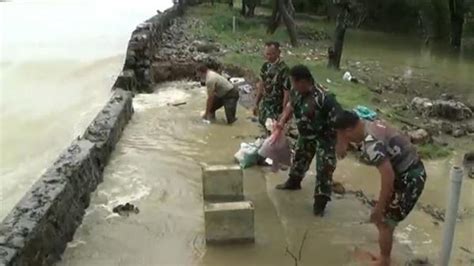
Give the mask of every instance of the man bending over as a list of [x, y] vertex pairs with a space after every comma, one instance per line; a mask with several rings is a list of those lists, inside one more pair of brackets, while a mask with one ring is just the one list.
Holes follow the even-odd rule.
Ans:
[[353, 112], [345, 111], [336, 117], [334, 125], [337, 132], [338, 143], [336, 150], [340, 158], [345, 156], [349, 143], [356, 143], [360, 148], [360, 156], [363, 162], [378, 168], [381, 178], [381, 187], [378, 200], [371, 214], [370, 219], [377, 227], [379, 235], [380, 256], [375, 265], [386, 266], [390, 265], [390, 260], [394, 230], [397, 224], [407, 216], [415, 205], [423, 190], [426, 178], [425, 168], [410, 140], [395, 129], [380, 121], [370, 121], [362, 120]]
[[211, 121], [216, 119], [215, 112], [222, 107], [224, 107], [227, 123], [230, 124], [234, 123], [237, 120], [236, 115], [237, 106], [239, 97], [239, 93], [237, 89], [233, 85], [233, 84], [224, 77], [215, 72], [211, 70], [205, 65], [199, 65], [197, 69], [197, 73], [201, 80], [205, 80], [205, 84], [207, 88], [207, 92], [208, 98], [207, 97], [206, 108], [202, 118]]

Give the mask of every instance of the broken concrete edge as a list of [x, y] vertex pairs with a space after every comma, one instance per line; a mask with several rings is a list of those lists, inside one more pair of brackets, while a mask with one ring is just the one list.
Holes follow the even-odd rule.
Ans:
[[151, 69], [151, 62], [150, 60], [156, 49], [163, 33], [170, 25], [173, 19], [180, 15], [177, 4], [164, 12], [156, 15], [150, 18], [136, 27], [132, 34], [127, 48], [126, 57], [123, 69], [116, 81], [114, 87], [124, 88], [126, 90], [137, 92], [145, 92], [149, 93], [153, 91]]
[[132, 93], [121, 89], [116, 89], [108, 102], [88, 127], [82, 136], [73, 142], [46, 171], [4, 219], [0, 225], [0, 265], [50, 265], [59, 259], [68, 242], [72, 240], [75, 231], [80, 224], [90, 201], [90, 193], [94, 191], [102, 179], [103, 170], [126, 125], [133, 115], [132, 98]]

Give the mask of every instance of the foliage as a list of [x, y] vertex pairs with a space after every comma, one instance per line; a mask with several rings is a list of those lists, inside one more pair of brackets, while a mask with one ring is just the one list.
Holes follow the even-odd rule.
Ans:
[[442, 158], [450, 155], [451, 153], [451, 149], [438, 145], [437, 145], [430, 143], [426, 143], [428, 144], [419, 145], [418, 148], [418, 152], [421, 157], [427, 159], [433, 159]]

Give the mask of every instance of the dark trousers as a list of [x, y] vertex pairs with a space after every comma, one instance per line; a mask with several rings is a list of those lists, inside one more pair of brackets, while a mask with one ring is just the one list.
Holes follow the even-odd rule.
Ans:
[[227, 121], [229, 124], [233, 123], [236, 119], [236, 113], [239, 96], [239, 91], [235, 88], [222, 97], [215, 97], [213, 105], [211, 109], [211, 115], [215, 116], [215, 112], [222, 107], [224, 107], [226, 117]]

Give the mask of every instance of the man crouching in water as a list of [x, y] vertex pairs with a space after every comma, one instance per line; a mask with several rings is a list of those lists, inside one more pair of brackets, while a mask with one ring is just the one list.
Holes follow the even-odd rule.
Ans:
[[361, 120], [354, 112], [344, 111], [337, 116], [334, 126], [337, 132], [338, 142], [336, 150], [339, 157], [345, 157], [349, 143], [356, 143], [360, 148], [360, 156], [363, 162], [377, 167], [381, 176], [381, 188], [378, 200], [370, 216], [370, 221], [376, 225], [379, 235], [380, 256], [375, 265], [386, 266], [390, 265], [390, 259], [393, 240], [393, 235], [396, 225], [404, 219], [414, 207], [423, 190], [426, 178], [425, 168], [410, 140], [395, 129], [380, 121], [371, 121]]
[[237, 88], [235, 88], [233, 84], [224, 77], [209, 69], [206, 65], [202, 64], [197, 67], [197, 75], [204, 81], [207, 88], [207, 94], [208, 96], [206, 104], [206, 108], [202, 118], [211, 121], [216, 119], [215, 112], [222, 107], [224, 107], [227, 123], [232, 125], [237, 120], [236, 115], [237, 106], [239, 98], [239, 92]]

